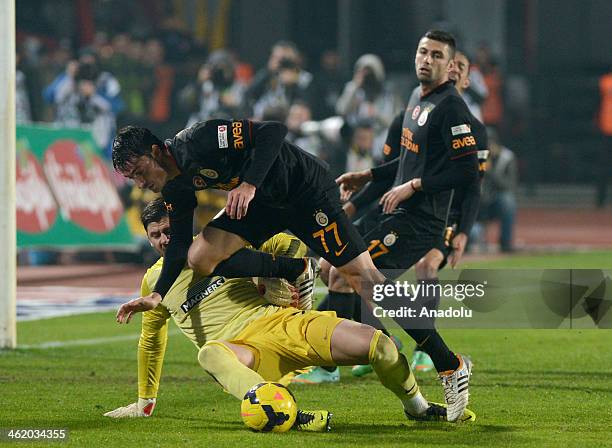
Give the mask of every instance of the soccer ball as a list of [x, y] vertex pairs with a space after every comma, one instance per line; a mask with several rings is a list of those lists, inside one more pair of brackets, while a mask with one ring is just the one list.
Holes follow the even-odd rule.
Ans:
[[297, 406], [293, 395], [286, 387], [279, 383], [267, 382], [263, 382], [252, 387], [246, 394], [241, 404], [241, 416], [246, 426], [255, 431], [270, 432], [286, 432], [292, 427], [296, 419], [297, 413]]

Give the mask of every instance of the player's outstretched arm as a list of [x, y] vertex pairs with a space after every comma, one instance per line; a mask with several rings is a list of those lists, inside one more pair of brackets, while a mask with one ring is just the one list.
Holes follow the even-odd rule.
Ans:
[[341, 200], [345, 201], [349, 199], [353, 192], [359, 191], [365, 184], [372, 180], [372, 171], [369, 169], [357, 172], [349, 172], [340, 176], [336, 179], [336, 183], [340, 188]]
[[383, 195], [379, 202], [383, 207], [383, 212], [387, 214], [392, 213], [400, 203], [410, 198], [416, 191], [415, 183], [421, 179], [413, 179], [405, 183], [395, 187]]
[[123, 304], [119, 309], [116, 315], [116, 321], [119, 323], [129, 323], [132, 317], [135, 313], [148, 311], [154, 309], [161, 302], [162, 298], [160, 294], [154, 292], [146, 296], [137, 298]]
[[127, 405], [105, 413], [104, 416], [114, 418], [122, 418], [145, 417], [150, 417], [152, 414], [155, 407], [156, 402], [156, 398], [146, 399], [139, 398], [137, 402]]

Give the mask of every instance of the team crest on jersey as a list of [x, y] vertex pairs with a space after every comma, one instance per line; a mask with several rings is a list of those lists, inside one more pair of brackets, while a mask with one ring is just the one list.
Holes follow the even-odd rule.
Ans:
[[228, 143], [227, 126], [225, 125], [219, 125], [218, 128], [218, 142], [219, 148], [227, 148], [229, 147]]
[[213, 179], [217, 179], [219, 176], [218, 172], [212, 169], [205, 168], [200, 170], [200, 174], [208, 178]]
[[426, 122], [428, 117], [429, 111], [428, 109], [425, 109], [420, 115], [417, 121], [417, 123], [419, 126], [423, 126]]
[[390, 232], [390, 233], [386, 235], [383, 239], [383, 244], [388, 247], [389, 247], [395, 244], [398, 238], [397, 234], [394, 232]]
[[412, 119], [415, 120], [416, 120], [418, 115], [419, 115], [420, 110], [421, 110], [419, 105], [417, 105], [413, 110], [412, 115]]
[[329, 224], [329, 219], [327, 215], [322, 211], [318, 211], [315, 215], [315, 219], [317, 223], [318, 224], [323, 227]]
[[206, 188], [207, 184], [206, 183], [202, 177], [197, 175], [193, 177], [193, 185], [198, 189], [202, 189]]

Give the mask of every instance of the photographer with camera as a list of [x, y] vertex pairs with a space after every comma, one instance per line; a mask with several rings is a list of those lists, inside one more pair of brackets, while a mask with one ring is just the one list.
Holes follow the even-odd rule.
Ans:
[[44, 91], [43, 96], [46, 101], [54, 105], [55, 109], [55, 123], [68, 127], [80, 127], [84, 125], [90, 125], [92, 129], [92, 134], [97, 144], [103, 151], [106, 157], [110, 158], [112, 138], [116, 129], [116, 115], [123, 107], [123, 103], [119, 95], [120, 91], [119, 83], [115, 77], [109, 73], [100, 70], [97, 57], [94, 53], [84, 52], [77, 61], [71, 61], [67, 64], [66, 71], [58, 76]]
[[371, 123], [374, 129], [375, 137], [373, 146], [377, 152], [372, 155], [378, 160], [383, 159], [382, 150], [386, 137], [386, 132], [394, 117], [401, 108], [400, 100], [385, 87], [385, 71], [384, 66], [380, 58], [373, 54], [364, 54], [355, 62], [353, 79], [346, 84], [342, 93], [336, 104], [336, 112], [344, 118], [347, 125], [356, 128], [358, 123], [366, 121]]
[[291, 106], [298, 100], [307, 104], [312, 109], [313, 91], [313, 78], [312, 74], [302, 69], [301, 57], [295, 45], [287, 41], [280, 41], [274, 45], [266, 68], [259, 71], [255, 76], [253, 82], [246, 93], [246, 105], [253, 111], [252, 115], [258, 119], [262, 119], [268, 110], [282, 108], [288, 111]]
[[231, 54], [225, 50], [217, 50], [210, 55], [206, 62], [199, 70], [197, 81], [183, 88], [179, 94], [179, 100], [182, 106], [191, 112], [186, 126], [188, 127], [197, 122], [217, 118], [228, 118], [242, 115], [241, 105], [244, 93], [244, 86], [235, 80], [235, 64]]

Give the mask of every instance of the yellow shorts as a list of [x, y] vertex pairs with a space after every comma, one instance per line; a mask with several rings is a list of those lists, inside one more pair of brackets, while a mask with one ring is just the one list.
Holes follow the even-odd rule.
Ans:
[[251, 323], [230, 343], [243, 345], [250, 349], [255, 355], [255, 363], [252, 369], [257, 372], [267, 381], [277, 381], [288, 373], [296, 370], [315, 365], [333, 365], [331, 354], [331, 336], [335, 328], [343, 319], [336, 317], [336, 313], [332, 311], [304, 311], [293, 308], [284, 308], [271, 315], [260, 318]]

